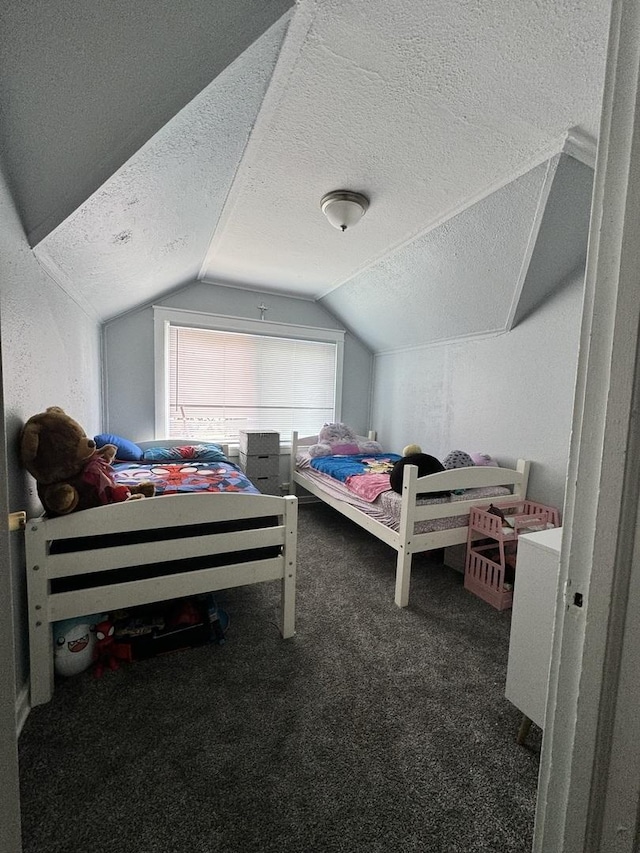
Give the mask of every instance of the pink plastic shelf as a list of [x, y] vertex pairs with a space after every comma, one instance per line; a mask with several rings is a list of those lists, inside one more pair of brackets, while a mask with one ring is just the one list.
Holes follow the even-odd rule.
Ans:
[[480, 507], [472, 507], [470, 511], [464, 581], [464, 587], [500, 611], [510, 608], [513, 600], [513, 584], [505, 580], [507, 567], [515, 568], [515, 554], [518, 536], [524, 533], [548, 529], [560, 525], [559, 513], [556, 508], [528, 501], [510, 504], [497, 504], [512, 526], [508, 527], [500, 517]]

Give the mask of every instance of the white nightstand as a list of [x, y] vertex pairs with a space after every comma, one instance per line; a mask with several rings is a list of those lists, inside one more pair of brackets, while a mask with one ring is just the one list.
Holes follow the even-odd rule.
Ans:
[[280, 434], [275, 431], [240, 430], [239, 435], [239, 452], [240, 466], [257, 488], [264, 494], [281, 495], [280, 478]]

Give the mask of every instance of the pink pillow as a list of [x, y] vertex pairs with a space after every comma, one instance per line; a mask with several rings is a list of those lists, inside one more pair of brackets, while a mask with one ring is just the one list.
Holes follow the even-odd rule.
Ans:
[[332, 445], [331, 450], [331, 455], [348, 455], [359, 454], [361, 451], [357, 444], [336, 444]]

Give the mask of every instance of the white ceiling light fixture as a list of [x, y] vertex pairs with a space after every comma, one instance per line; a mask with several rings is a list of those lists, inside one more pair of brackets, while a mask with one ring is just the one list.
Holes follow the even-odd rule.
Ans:
[[357, 224], [368, 208], [370, 199], [360, 193], [344, 190], [337, 190], [328, 193], [321, 199], [321, 208], [331, 225], [343, 232]]

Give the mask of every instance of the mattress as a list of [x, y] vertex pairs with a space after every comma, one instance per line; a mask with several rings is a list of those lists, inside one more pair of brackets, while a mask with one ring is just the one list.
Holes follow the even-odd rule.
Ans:
[[[373, 502], [364, 501], [349, 491], [343, 483], [317, 471], [308, 465], [308, 457], [302, 454], [297, 458], [298, 472], [335, 498], [347, 503], [395, 531], [399, 531], [402, 498], [399, 494], [390, 489], [381, 493]], [[417, 505], [443, 504], [494, 497], [508, 497], [511, 493], [510, 489], [501, 486], [477, 488], [465, 490], [463, 494], [454, 494], [444, 497], [418, 498]], [[467, 526], [469, 514], [416, 522], [413, 533], [425, 533]]]

